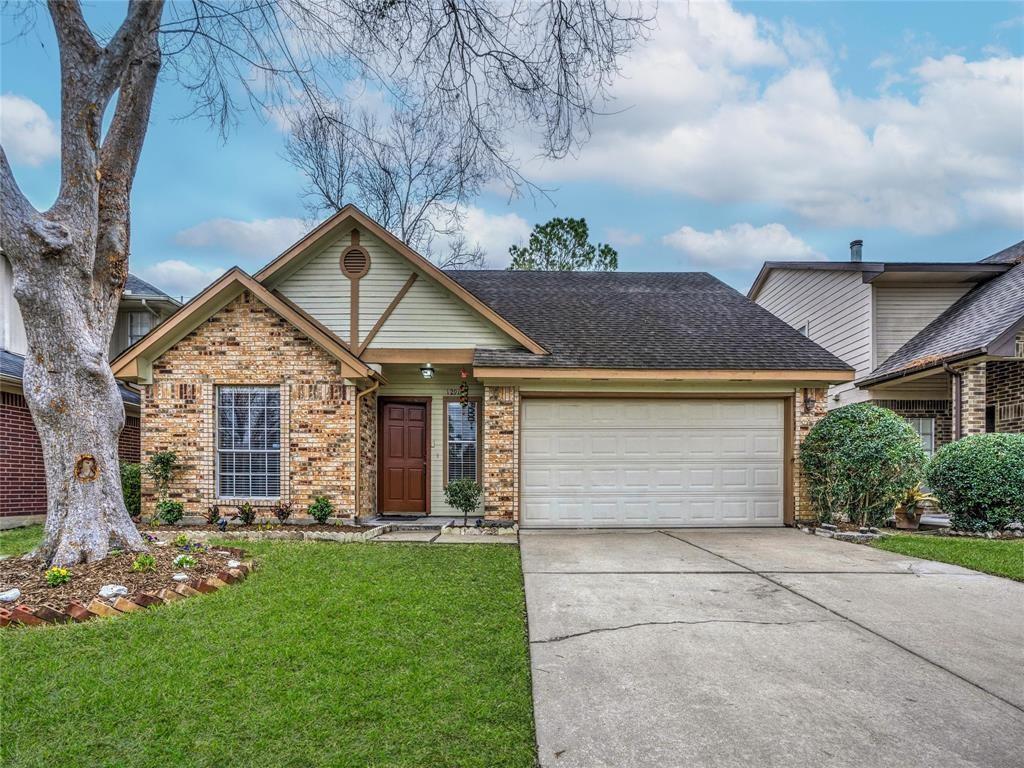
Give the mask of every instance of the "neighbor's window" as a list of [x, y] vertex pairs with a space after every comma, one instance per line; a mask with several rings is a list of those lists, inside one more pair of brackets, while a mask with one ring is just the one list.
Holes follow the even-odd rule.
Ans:
[[128, 313], [128, 342], [129, 346], [135, 344], [151, 330], [153, 326], [153, 315], [147, 311], [133, 311]]
[[280, 393], [277, 387], [222, 386], [217, 389], [217, 472], [218, 496], [222, 498], [274, 498], [280, 496]]
[[464, 407], [459, 401], [446, 401], [447, 471], [446, 483], [461, 478], [467, 478], [478, 481], [478, 449], [480, 405], [480, 399], [470, 399]]
[[920, 437], [924, 451], [929, 458], [933, 455], [935, 447], [935, 418], [907, 418], [906, 420], [914, 429]]

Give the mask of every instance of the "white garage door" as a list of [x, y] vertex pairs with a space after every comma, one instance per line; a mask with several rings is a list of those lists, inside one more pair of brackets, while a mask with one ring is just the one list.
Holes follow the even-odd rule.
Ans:
[[782, 525], [783, 521], [784, 402], [772, 399], [735, 400], [543, 399], [523, 399], [521, 434], [521, 501], [523, 526], [536, 527], [750, 526]]

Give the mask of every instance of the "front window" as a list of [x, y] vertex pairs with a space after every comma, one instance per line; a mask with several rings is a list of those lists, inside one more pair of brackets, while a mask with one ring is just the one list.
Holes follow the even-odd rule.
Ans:
[[129, 346], [133, 345], [141, 339], [152, 329], [153, 323], [153, 317], [151, 313], [147, 311], [134, 311], [128, 313], [128, 342]]
[[933, 455], [935, 447], [935, 418], [916, 418], [907, 418], [906, 420], [914, 429], [920, 437], [923, 449], [929, 458]]
[[466, 478], [479, 482], [478, 471], [478, 455], [480, 399], [469, 399], [464, 406], [460, 401], [446, 401], [447, 462], [446, 483], [457, 479]]
[[277, 387], [224, 386], [217, 389], [217, 474], [218, 496], [222, 498], [275, 498], [280, 496], [280, 393]]

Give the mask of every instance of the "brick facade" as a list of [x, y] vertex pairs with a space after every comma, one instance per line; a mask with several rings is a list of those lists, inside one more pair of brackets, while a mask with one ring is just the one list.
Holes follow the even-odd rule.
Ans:
[[[41, 445], [27, 404], [22, 394], [15, 392], [1, 392], [0, 397], [0, 517], [45, 515], [47, 510], [46, 478]], [[122, 461], [138, 462], [140, 453], [140, 423], [138, 417], [129, 415], [119, 439], [119, 456]]]
[[360, 474], [359, 495], [357, 512], [360, 517], [371, 517], [377, 515], [377, 474], [378, 412], [378, 395], [374, 393], [363, 397], [360, 406]]
[[981, 434], [985, 432], [985, 415], [987, 390], [986, 379], [986, 362], [981, 362], [964, 367], [961, 372], [961, 435], [965, 437], [974, 434]]
[[513, 386], [485, 386], [483, 412], [483, 500], [485, 517], [519, 520], [519, 432], [520, 398], [518, 388]]
[[[355, 453], [354, 404], [356, 388], [342, 379], [339, 362], [303, 335], [287, 321], [245, 292], [160, 356], [153, 365], [152, 383], [144, 387], [142, 453], [145, 458], [160, 450], [175, 450], [184, 466], [170, 487], [170, 497], [184, 503], [187, 515], [202, 515], [210, 504], [233, 505], [240, 499], [218, 499], [216, 486], [215, 405], [218, 385], [279, 386], [281, 413], [281, 500], [293, 503], [295, 512], [302, 512], [317, 495], [328, 495], [341, 516], [354, 514]], [[143, 514], [153, 514], [156, 490], [148, 479], [143, 486]], [[251, 499], [264, 513], [277, 499]]]
[[876, 400], [873, 404], [892, 410], [903, 418], [930, 418], [935, 420], [934, 447], [937, 450], [952, 441], [952, 400]]
[[1010, 361], [991, 361], [987, 362], [986, 389], [987, 404], [995, 408], [995, 428], [997, 432], [1024, 433], [1024, 360], [1014, 360]]
[[795, 427], [795, 435], [793, 451], [793, 472], [794, 516], [796, 521], [814, 521], [816, 517], [807, 489], [800, 460], [800, 446], [816, 423], [827, 414], [828, 390], [824, 388], [804, 388], [797, 391], [794, 405]]

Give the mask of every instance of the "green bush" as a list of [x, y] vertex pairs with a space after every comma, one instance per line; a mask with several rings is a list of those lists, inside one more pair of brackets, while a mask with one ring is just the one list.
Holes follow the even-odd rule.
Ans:
[[239, 521], [244, 525], [252, 525], [256, 518], [256, 510], [250, 502], [244, 502], [237, 506]]
[[1024, 522], [1024, 434], [993, 433], [970, 436], [945, 446], [936, 453], [927, 470], [927, 483], [938, 498], [944, 512], [950, 514], [952, 527], [957, 530], [976, 531], [1000, 530], [1013, 521]]
[[811, 502], [820, 522], [832, 522], [844, 519], [862, 525], [879, 525], [887, 519], [907, 492], [921, 482], [926, 458], [919, 436], [905, 420], [889, 410], [864, 402], [843, 407], [830, 412], [814, 426], [800, 447], [800, 456]]
[[141, 513], [141, 465], [137, 463], [121, 462], [120, 467], [120, 476], [123, 495], [126, 508], [132, 518], [138, 518]]
[[334, 507], [328, 497], [320, 495], [316, 497], [312, 504], [308, 507], [308, 514], [314, 518], [319, 524], [326, 524], [327, 520], [334, 514]]
[[482, 492], [481, 485], [469, 478], [461, 478], [449, 482], [444, 491], [446, 502], [452, 507], [464, 514], [464, 526], [468, 520], [468, 514], [476, 510], [479, 505]]
[[156, 506], [157, 517], [165, 523], [172, 525], [181, 520], [184, 515], [184, 507], [181, 502], [168, 499], [161, 499]]

